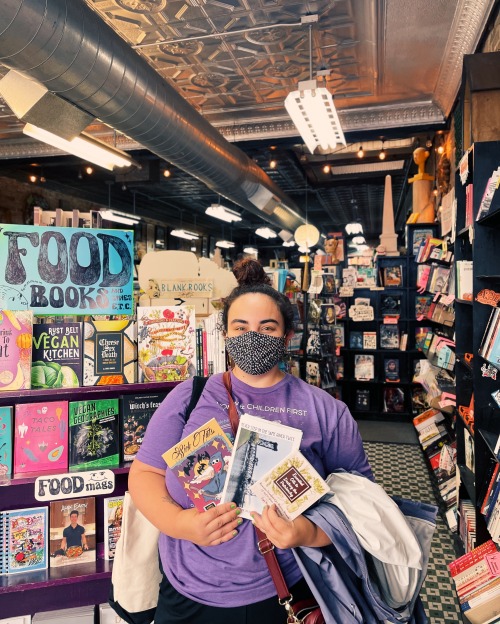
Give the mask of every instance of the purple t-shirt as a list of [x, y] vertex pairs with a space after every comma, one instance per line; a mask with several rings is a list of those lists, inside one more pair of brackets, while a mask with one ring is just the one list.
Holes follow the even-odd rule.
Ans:
[[[300, 450], [324, 478], [335, 469], [355, 470], [364, 475], [372, 476], [357, 426], [346, 405], [324, 391], [289, 374], [273, 387], [259, 388], [252, 387], [232, 376], [233, 397], [239, 412], [261, 417], [301, 429], [303, 434]], [[161, 533], [159, 544], [162, 566], [171, 584], [182, 594], [198, 602], [213, 606], [228, 607], [239, 606], [270, 598], [276, 591], [264, 559], [257, 550], [254, 527], [250, 521], [244, 519], [236, 537], [226, 543], [217, 546], [201, 547], [185, 540], [173, 539]], [[162, 454], [204, 423], [215, 417], [228, 436], [233, 439], [227, 408], [227, 393], [222, 381], [222, 374], [211, 376], [186, 425], [184, 415], [192, 393], [192, 380], [181, 383], [170, 392], [157, 410], [149, 423], [143, 443], [137, 456], [140, 461], [166, 471], [166, 486], [172, 498], [186, 509], [193, 506], [178, 481], [165, 464]], [[289, 587], [302, 577], [291, 551], [275, 549]]]

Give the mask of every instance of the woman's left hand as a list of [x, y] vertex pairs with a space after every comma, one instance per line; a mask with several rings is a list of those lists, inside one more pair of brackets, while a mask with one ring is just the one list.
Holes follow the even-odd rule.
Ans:
[[332, 542], [323, 531], [309, 520], [303, 516], [299, 516], [292, 521], [286, 520], [279, 515], [275, 505], [263, 507], [262, 515], [252, 511], [252, 516], [254, 524], [262, 531], [266, 534], [267, 538], [277, 547], [281, 549], [293, 548], [299, 546], [326, 546]]

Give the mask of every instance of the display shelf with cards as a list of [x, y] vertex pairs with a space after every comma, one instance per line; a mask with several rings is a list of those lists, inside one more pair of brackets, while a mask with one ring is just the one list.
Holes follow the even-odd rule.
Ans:
[[459, 518], [459, 534], [466, 536], [464, 547], [479, 546], [491, 538], [500, 542], [500, 521], [492, 524], [490, 520], [494, 509], [500, 507], [500, 500], [497, 496], [488, 513], [484, 513], [487, 490], [486, 485], [491, 482], [500, 456], [496, 447], [500, 436], [500, 353], [498, 268], [500, 261], [500, 247], [498, 243], [500, 232], [496, 186], [491, 184], [491, 179], [496, 176], [500, 163], [500, 141], [474, 143], [463, 156], [456, 172], [455, 192], [457, 201], [455, 254], [456, 258], [456, 293], [458, 298], [456, 304], [456, 345], [457, 361], [455, 368], [457, 391], [457, 458], [461, 479], [459, 498], [472, 501], [472, 516], [475, 532], [471, 540]]
[[[32, 613], [60, 608], [62, 603], [74, 606], [92, 605], [107, 601], [109, 592], [112, 566], [111, 562], [103, 559], [105, 534], [104, 511], [104, 496], [121, 496], [126, 492], [130, 462], [120, 462], [107, 468], [114, 472], [114, 490], [104, 489], [92, 493], [95, 497], [95, 536], [93, 536], [97, 557], [95, 561], [54, 567], [50, 556], [47, 568], [34, 571], [0, 575], [0, 612], [3, 617], [15, 617], [27, 612]], [[102, 399], [116, 399], [127, 396], [150, 396], [171, 391], [179, 382], [165, 382], [70, 388], [59, 389], [51, 396], [46, 390], [25, 390], [0, 393], [0, 418], [5, 413], [1, 411], [4, 407], [34, 403], [49, 403], [53, 401], [96, 401]], [[20, 509], [47, 507], [49, 502], [39, 502], [35, 497], [35, 483], [38, 476], [54, 477], [57, 473], [71, 477], [72, 471], [58, 469], [39, 473], [14, 473], [8, 476], [0, 476], [2, 495], [0, 499], [0, 513]], [[46, 556], [50, 555], [49, 537], [47, 532]]]

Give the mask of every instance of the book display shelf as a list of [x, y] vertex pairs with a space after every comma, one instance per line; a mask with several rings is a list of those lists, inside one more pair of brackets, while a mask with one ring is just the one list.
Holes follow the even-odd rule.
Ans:
[[[4, 619], [36, 612], [103, 603], [107, 602], [110, 587], [112, 562], [103, 559], [98, 547], [97, 562], [58, 567], [50, 567], [44, 570], [0, 576], [0, 613]], [[103, 398], [109, 399], [129, 394], [151, 394], [157, 392], [169, 392], [177, 382], [151, 383], [99, 386], [58, 389], [53, 395], [54, 400], [89, 400]], [[18, 508], [45, 506], [36, 500], [34, 491], [36, 478], [41, 475], [27, 473], [3, 479], [0, 483], [0, 511]], [[11, 405], [51, 399], [44, 390], [26, 390], [22, 391], [0, 393], [0, 406]], [[103, 498], [111, 493], [105, 490], [100, 495], [96, 491], [96, 541], [98, 545], [104, 543]], [[130, 461], [110, 469], [115, 473], [115, 488], [112, 495], [123, 495], [127, 488], [127, 484]]]
[[457, 398], [457, 460], [461, 481], [459, 500], [470, 500], [474, 511], [469, 526], [464, 526], [465, 518], [459, 518], [459, 534], [466, 535], [472, 531], [476, 547], [493, 538], [498, 542], [500, 529], [488, 525], [488, 516], [481, 513], [486, 495], [499, 461], [498, 442], [500, 438], [500, 353], [497, 315], [495, 311], [500, 298], [500, 190], [492, 190], [485, 206], [490, 181], [500, 164], [500, 141], [474, 143], [464, 155], [456, 172], [455, 190], [457, 203], [455, 253], [457, 262], [472, 261], [472, 297], [456, 299], [457, 354], [456, 372]]
[[[416, 329], [419, 324], [416, 314], [416, 308], [419, 302], [416, 287], [416, 265], [410, 244], [407, 255], [398, 256], [378, 256], [375, 268], [377, 286], [355, 287], [352, 296], [346, 298], [348, 312], [344, 321], [344, 344], [340, 351], [344, 366], [344, 378], [338, 382], [342, 389], [342, 398], [350, 407], [355, 418], [373, 420], [387, 419], [396, 422], [411, 422], [414, 415], [414, 393], [420, 386], [413, 381], [416, 363], [424, 356], [418, 347]], [[373, 318], [369, 320], [356, 320], [349, 313], [349, 309], [362, 299], [373, 309]], [[434, 233], [436, 225], [432, 224], [419, 224], [418, 230], [425, 230]]]

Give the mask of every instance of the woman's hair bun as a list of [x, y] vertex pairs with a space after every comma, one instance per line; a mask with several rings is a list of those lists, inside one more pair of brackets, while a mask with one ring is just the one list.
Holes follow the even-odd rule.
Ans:
[[234, 264], [232, 271], [235, 276], [239, 286], [247, 286], [259, 284], [266, 284], [271, 285], [271, 281], [264, 269], [259, 261], [253, 258], [245, 258], [238, 261]]

